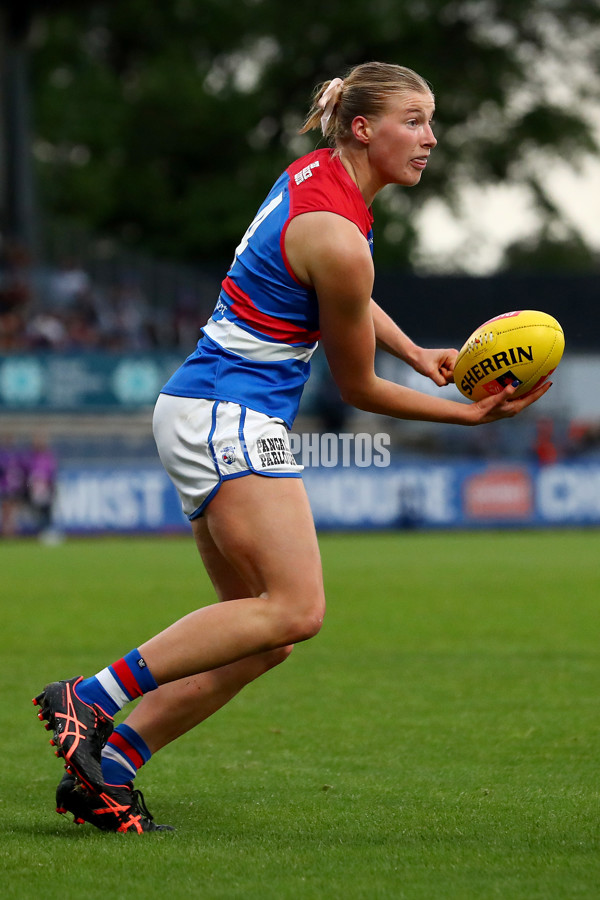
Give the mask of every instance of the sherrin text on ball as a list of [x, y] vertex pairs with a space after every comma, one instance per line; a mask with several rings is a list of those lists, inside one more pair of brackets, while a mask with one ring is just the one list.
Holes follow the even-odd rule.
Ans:
[[518, 383], [514, 397], [523, 396], [547, 379], [556, 368], [562, 357], [565, 343], [563, 330], [558, 321], [548, 313], [532, 310], [519, 310], [505, 313], [486, 321], [471, 335], [461, 349], [455, 363], [454, 374], [455, 384], [464, 396], [474, 401], [499, 393], [509, 384]]

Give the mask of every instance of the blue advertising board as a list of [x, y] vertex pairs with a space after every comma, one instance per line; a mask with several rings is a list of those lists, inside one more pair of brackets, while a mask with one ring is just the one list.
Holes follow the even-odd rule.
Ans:
[[[479, 463], [392, 465], [386, 468], [334, 467], [306, 468], [303, 475], [317, 527], [322, 530], [478, 528], [495, 527], [583, 526], [600, 524], [600, 464], [569, 464], [540, 467], [524, 463]], [[93, 465], [68, 465], [61, 469], [55, 513], [56, 526], [66, 533], [145, 532], [186, 532], [189, 528], [173, 486], [157, 463], [137, 466]]]

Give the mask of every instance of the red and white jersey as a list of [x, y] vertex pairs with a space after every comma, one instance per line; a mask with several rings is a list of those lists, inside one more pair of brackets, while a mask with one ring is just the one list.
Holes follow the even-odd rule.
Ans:
[[233, 262], [223, 282], [219, 299], [194, 352], [175, 373], [163, 389], [164, 393], [180, 396], [230, 401], [283, 420], [289, 428], [295, 417], [304, 385], [310, 374], [310, 359], [319, 339], [319, 315], [316, 291], [297, 280], [285, 253], [285, 235], [291, 219], [306, 212], [327, 211], [340, 215], [355, 223], [372, 247], [372, 216], [358, 188], [332, 150], [322, 149], [293, 162], [277, 180], [236, 249]]

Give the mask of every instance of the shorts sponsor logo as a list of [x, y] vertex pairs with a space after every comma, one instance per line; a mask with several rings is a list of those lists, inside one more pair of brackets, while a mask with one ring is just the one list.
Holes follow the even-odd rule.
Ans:
[[266, 468], [283, 465], [296, 466], [297, 463], [285, 440], [280, 437], [258, 438], [256, 445], [262, 468]]

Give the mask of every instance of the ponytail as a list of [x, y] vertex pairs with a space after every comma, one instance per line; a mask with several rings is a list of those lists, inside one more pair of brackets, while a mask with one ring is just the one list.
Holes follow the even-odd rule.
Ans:
[[302, 134], [319, 127], [331, 145], [335, 147], [349, 140], [352, 135], [352, 122], [356, 116], [377, 117], [384, 113], [389, 99], [394, 95], [413, 92], [432, 94], [432, 90], [427, 81], [411, 69], [393, 64], [372, 62], [359, 65], [350, 70], [344, 79], [335, 78], [318, 86], [313, 95], [311, 108], [299, 133]]

